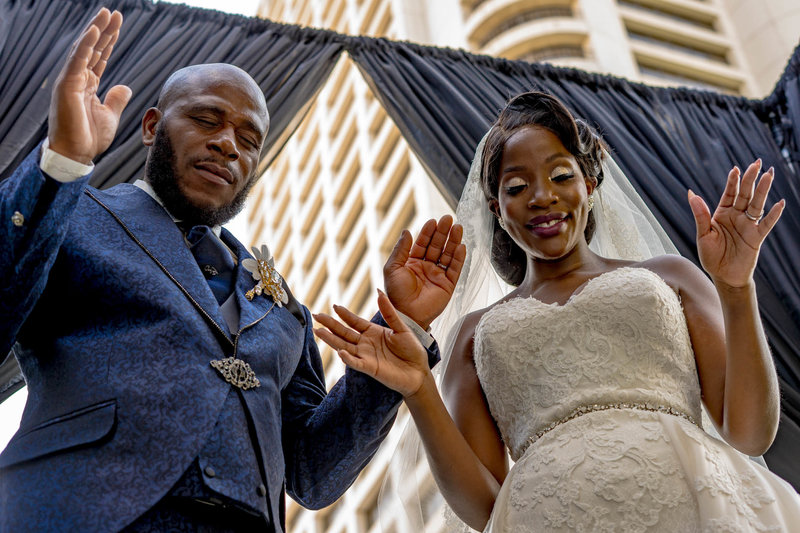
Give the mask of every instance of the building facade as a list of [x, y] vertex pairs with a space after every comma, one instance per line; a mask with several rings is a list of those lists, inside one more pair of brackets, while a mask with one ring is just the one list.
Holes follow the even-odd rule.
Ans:
[[[342, 33], [375, 36], [457, 48], [512, 59], [542, 61], [625, 77], [654, 85], [683, 85], [758, 98], [770, 92], [800, 36], [800, 4], [795, 0], [363, 0], [261, 0], [259, 16], [273, 20], [335, 30]], [[383, 286], [382, 266], [404, 227], [416, 233], [424, 221], [452, 211], [347, 56], [343, 55], [303, 122], [255, 188], [244, 216], [251, 244], [269, 243], [278, 267], [300, 301], [316, 312], [331, 312], [331, 304], [341, 304], [365, 316], [376, 312], [375, 289]], [[420, 528], [408, 519], [398, 502], [380, 492], [400, 433], [395, 430], [352, 488], [335, 504], [319, 512], [306, 511], [290, 501], [287, 510], [287, 528], [293, 533], [419, 533]], [[420, 489], [421, 513], [426, 519], [428, 533], [446, 531], [440, 516], [442, 501], [424, 467], [414, 481], [400, 480]], [[341, 375], [344, 367], [328, 348], [321, 348], [329, 386]], [[404, 425], [408, 415], [402, 408], [397, 427]]]

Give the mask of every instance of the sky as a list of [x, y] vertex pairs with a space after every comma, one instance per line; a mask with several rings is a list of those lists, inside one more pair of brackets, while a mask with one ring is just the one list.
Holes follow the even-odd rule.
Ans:
[[[10, 439], [17, 430], [27, 396], [26, 390], [22, 389], [0, 404], [0, 450], [4, 449]], [[259, 0], [183, 0], [170, 3], [180, 3], [192, 6], [251, 16], [255, 15]], [[235, 220], [226, 226], [236, 234], [235, 226], [242, 222]]]

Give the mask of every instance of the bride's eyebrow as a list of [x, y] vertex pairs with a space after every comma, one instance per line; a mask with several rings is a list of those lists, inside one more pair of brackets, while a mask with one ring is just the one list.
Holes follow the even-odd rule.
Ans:
[[[544, 161], [545, 164], [547, 164], [560, 159], [568, 160], [571, 154], [563, 152], [556, 152], [547, 157]], [[528, 170], [527, 166], [523, 165], [513, 165], [508, 167], [502, 168], [500, 174], [504, 174], [518, 172], [523, 172]]]
[[571, 154], [564, 152], [556, 152], [547, 157], [544, 162], [547, 163], [560, 159], [567, 159], [569, 158]]
[[523, 172], [527, 170], [527, 169], [528, 168], [523, 165], [514, 165], [516, 166], [511, 166], [504, 168], [501, 170], [501, 174], [513, 173], [516, 172]]

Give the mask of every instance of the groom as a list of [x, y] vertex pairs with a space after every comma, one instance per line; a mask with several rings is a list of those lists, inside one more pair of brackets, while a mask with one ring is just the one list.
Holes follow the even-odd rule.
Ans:
[[[75, 43], [53, 89], [47, 138], [0, 187], [0, 215], [7, 237], [0, 250], [0, 354], [13, 349], [28, 384], [28, 399], [20, 429], [0, 456], [0, 531], [284, 531], [284, 490], [303, 505], [314, 509], [330, 504], [342, 494], [373, 455], [394, 420], [401, 397], [362, 374], [350, 371], [326, 394], [322, 364], [312, 332], [309, 311], [294, 299], [265, 253], [253, 259], [239, 241], [219, 226], [238, 212], [253, 182], [269, 120], [264, 97], [253, 79], [233, 65], [199, 65], [179, 70], [165, 83], [156, 106], [144, 112], [141, 135], [148, 150], [144, 181], [100, 191], [87, 186], [93, 159], [109, 147], [131, 92], [125, 85], [112, 87], [102, 103], [95, 93], [122, 23], [122, 14], [101, 9]], [[437, 349], [424, 330], [448, 302], [465, 256], [460, 229], [448, 217], [427, 223], [412, 248], [412, 237], [405, 231], [384, 268], [387, 294], [426, 339], [431, 365], [438, 359]]]

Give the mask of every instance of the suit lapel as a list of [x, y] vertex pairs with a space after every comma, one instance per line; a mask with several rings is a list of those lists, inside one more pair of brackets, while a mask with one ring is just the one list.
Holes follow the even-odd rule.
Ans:
[[226, 229], [222, 228], [220, 236], [222, 240], [236, 255], [238, 259], [236, 270], [235, 294], [240, 311], [239, 324], [239, 332], [257, 323], [272, 311], [273, 301], [269, 296], [257, 295], [252, 300], [248, 300], [245, 295], [247, 291], [251, 290], [257, 283], [250, 272], [245, 269], [242, 265], [243, 260], [252, 256], [242, 244]]
[[136, 243], [150, 256], [166, 275], [172, 279], [207, 320], [230, 342], [230, 335], [218, 304], [184, 239], [182, 233], [164, 208], [145, 192], [137, 187], [129, 184], [122, 184], [105, 191], [88, 190], [87, 194], [109, 212]]

